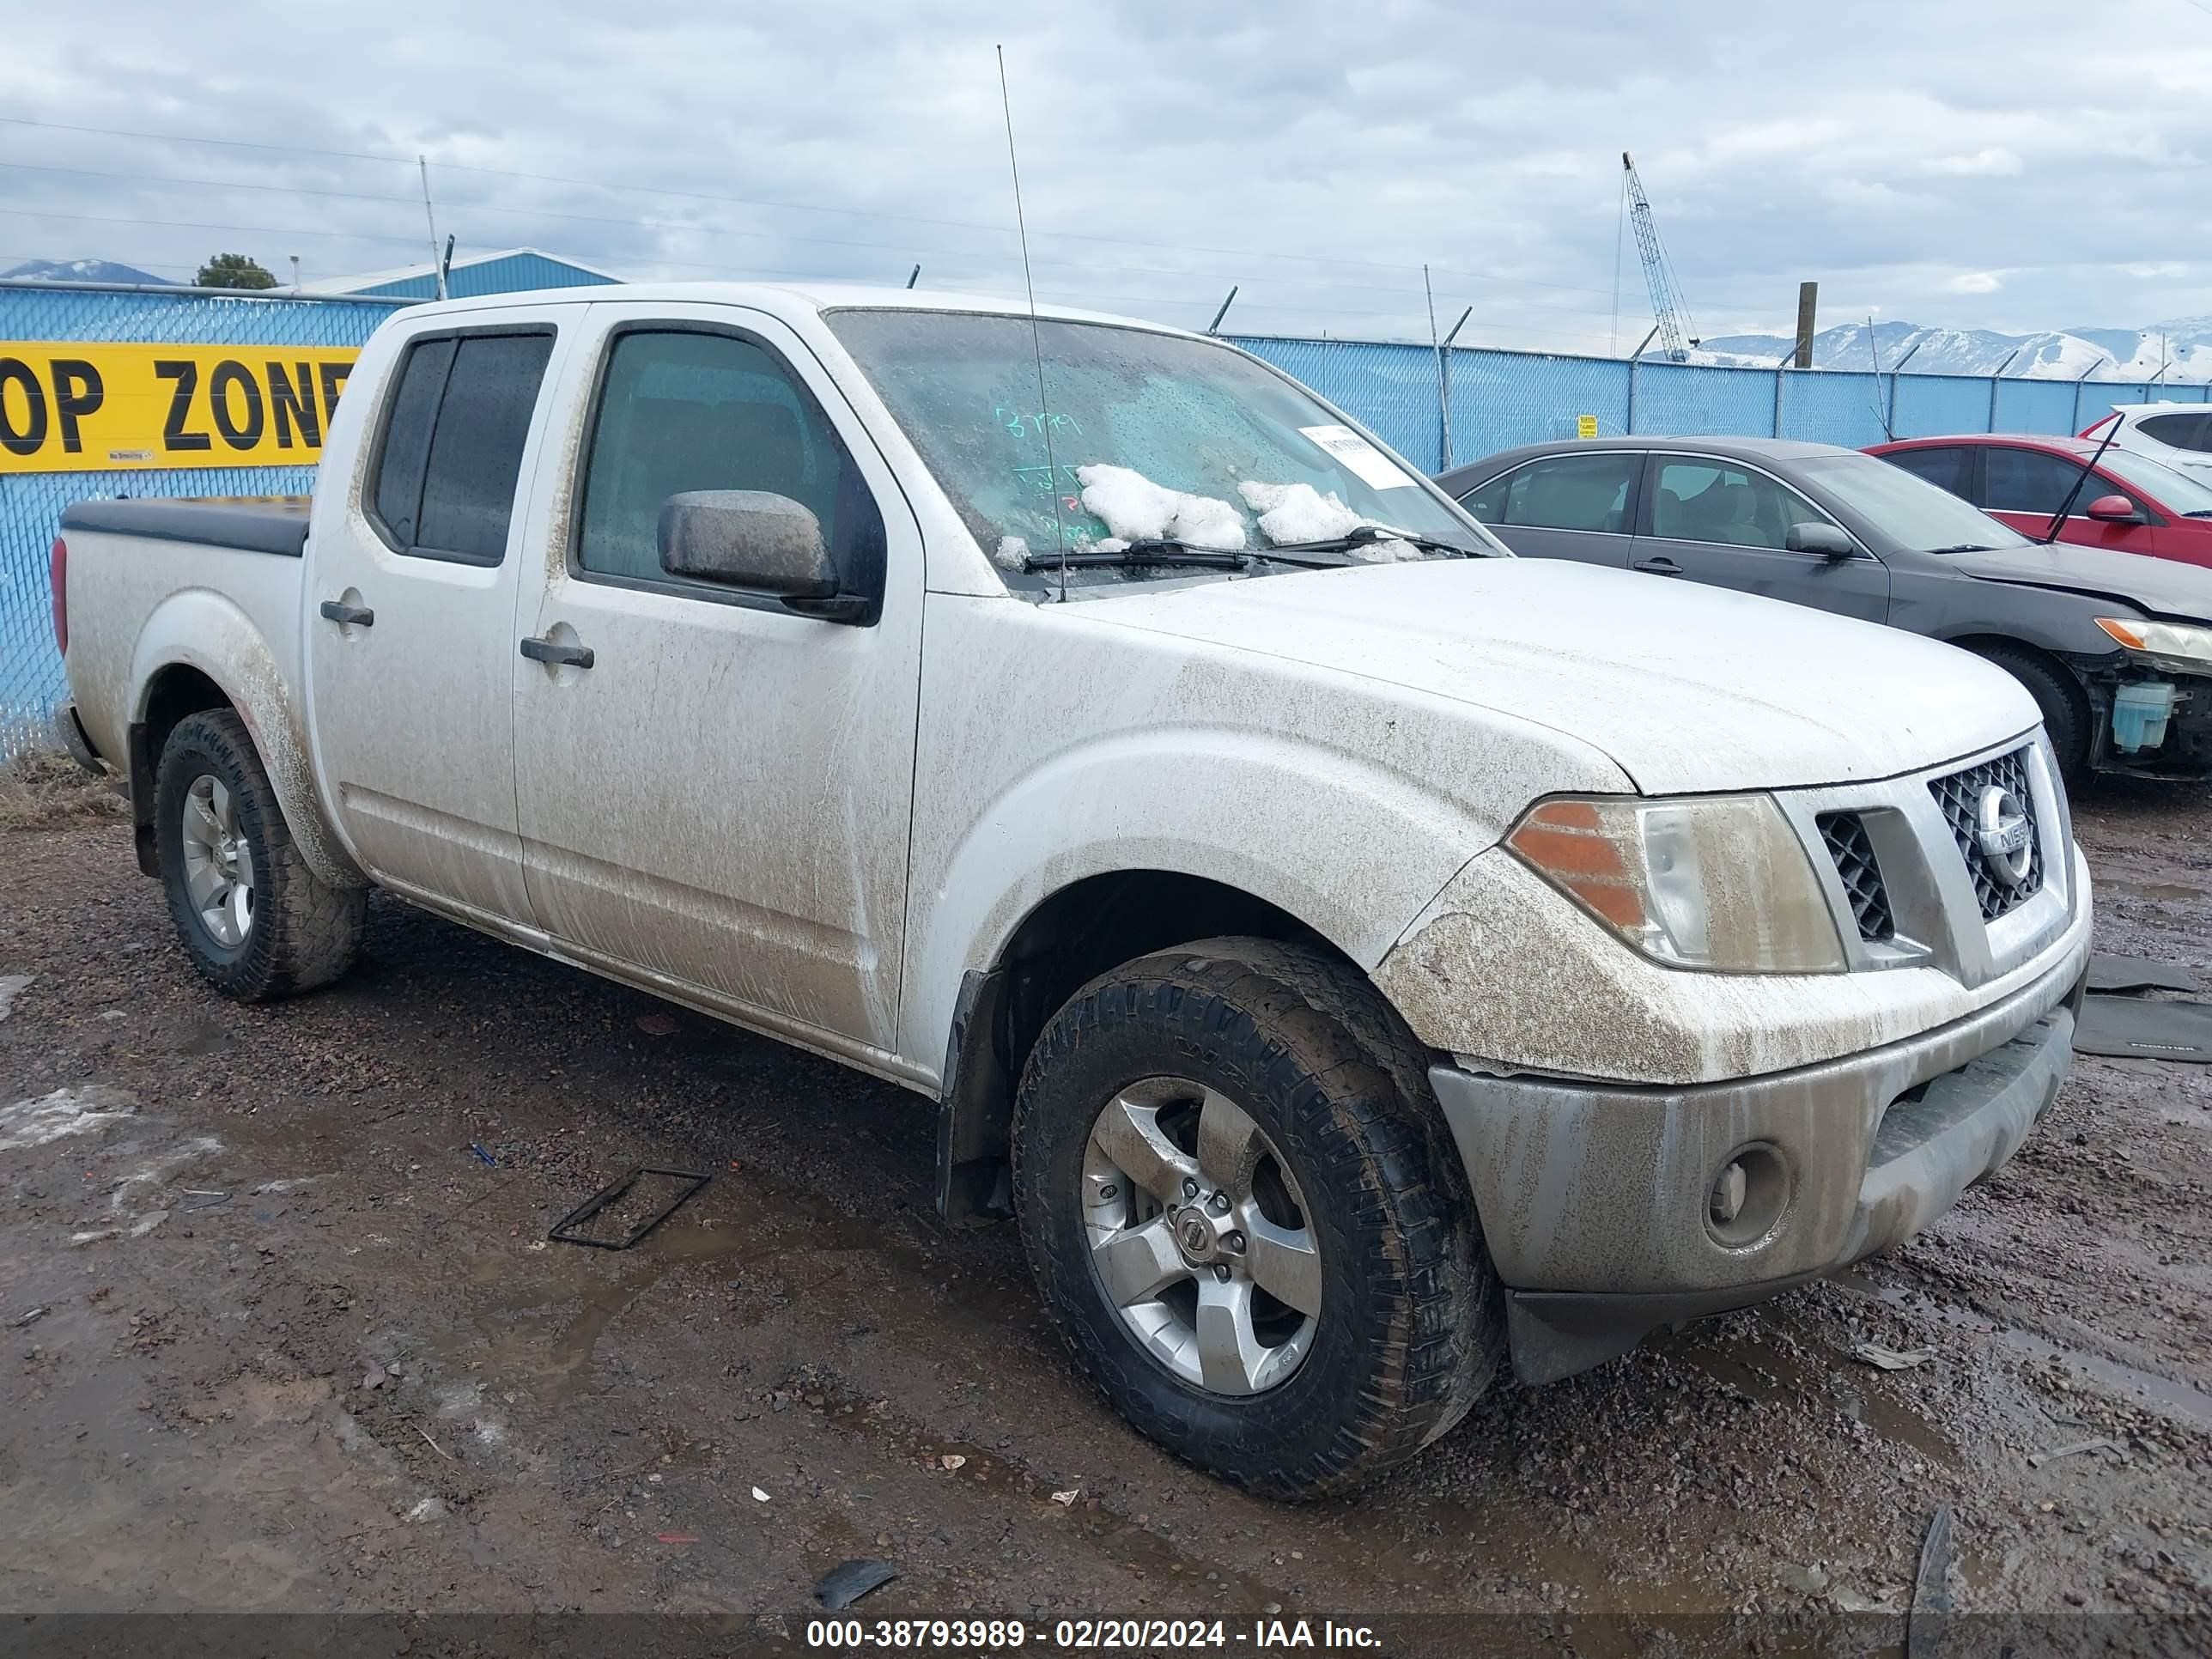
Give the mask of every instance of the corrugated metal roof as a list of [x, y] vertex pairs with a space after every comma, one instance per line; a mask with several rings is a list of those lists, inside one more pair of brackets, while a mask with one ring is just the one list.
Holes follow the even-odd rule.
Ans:
[[[462, 298], [564, 287], [614, 283], [625, 280], [613, 273], [532, 248], [519, 248], [456, 258], [448, 274], [448, 297]], [[426, 262], [387, 270], [318, 281], [306, 286], [319, 294], [357, 294], [428, 300], [435, 297], [434, 267]]]

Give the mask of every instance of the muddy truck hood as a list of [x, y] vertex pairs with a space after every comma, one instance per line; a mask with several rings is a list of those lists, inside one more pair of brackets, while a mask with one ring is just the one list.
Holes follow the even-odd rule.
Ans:
[[1334, 670], [1474, 705], [1567, 734], [1606, 753], [1647, 793], [1816, 786], [1887, 776], [1934, 765], [2028, 731], [2039, 718], [2032, 700], [2009, 677], [1955, 649], [1915, 635], [1780, 602], [1621, 571], [1547, 560], [1485, 559], [1416, 562], [1223, 581], [1085, 603], [1088, 618]]
[[2212, 621], [2212, 571], [2171, 560], [2060, 543], [2047, 545], [1943, 556], [1945, 563], [1980, 580], [2054, 590], [2099, 600], [2115, 600], [2128, 608], [2159, 617], [2195, 622]]

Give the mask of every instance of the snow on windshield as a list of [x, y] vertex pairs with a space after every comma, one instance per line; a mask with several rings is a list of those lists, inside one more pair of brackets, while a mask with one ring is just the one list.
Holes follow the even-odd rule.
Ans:
[[1105, 524], [1114, 538], [1126, 541], [1173, 539], [1194, 547], [1226, 551], [1243, 551], [1247, 543], [1246, 526], [1235, 506], [1224, 501], [1175, 490], [1158, 485], [1133, 469], [1107, 465], [1077, 466], [1083, 507]]
[[[1107, 526], [1111, 537], [1095, 544], [1102, 551], [1116, 551], [1131, 542], [1167, 539], [1207, 550], [1242, 552], [1248, 545], [1248, 530], [1242, 515], [1230, 501], [1163, 487], [1132, 468], [1101, 464], [1075, 467], [1083, 507]], [[1419, 548], [1388, 534], [1391, 528], [1353, 512], [1334, 491], [1324, 495], [1308, 483], [1273, 484], [1246, 479], [1237, 485], [1244, 503], [1257, 517], [1259, 532], [1269, 546], [1332, 540], [1370, 526], [1387, 535], [1346, 550], [1354, 556], [1377, 563], [1423, 556]], [[1007, 568], [1018, 568], [1029, 549], [1014, 537], [1000, 541], [996, 562]]]
[[[1333, 491], [1324, 495], [1304, 482], [1279, 486], [1247, 479], [1237, 486], [1244, 502], [1258, 517], [1258, 527], [1270, 545], [1279, 547], [1295, 544], [1337, 539], [1367, 526], [1387, 532], [1392, 528], [1355, 513]], [[1419, 549], [1403, 540], [1391, 538], [1361, 544], [1348, 550], [1356, 556], [1380, 562], [1423, 556]]]

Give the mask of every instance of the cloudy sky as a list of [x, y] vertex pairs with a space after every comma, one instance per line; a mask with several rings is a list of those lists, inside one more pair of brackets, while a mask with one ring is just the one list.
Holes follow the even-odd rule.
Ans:
[[1622, 249], [1620, 151], [1634, 151], [1699, 334], [1788, 331], [1799, 279], [1821, 281], [1823, 324], [1868, 315], [1961, 327], [2131, 326], [2212, 311], [2212, 0], [1954, 0], [1827, 7], [1695, 0], [1524, 5], [1132, 1], [1017, 11], [915, 0], [813, 0], [807, 4], [451, 0], [436, 7], [21, 0], [0, 58], [0, 269], [24, 258], [108, 258], [183, 280], [208, 252], [233, 248], [310, 280], [427, 258], [416, 154], [428, 156], [439, 227], [467, 250], [532, 245], [641, 277], [859, 276], [1018, 294], [1021, 277], [993, 45], [1005, 43], [1039, 296], [1203, 326], [1233, 283], [1232, 331], [1425, 338], [1425, 261], [1443, 326], [1472, 306], [1463, 340], [1530, 349], [1628, 350], [1650, 322], [1632, 236]]

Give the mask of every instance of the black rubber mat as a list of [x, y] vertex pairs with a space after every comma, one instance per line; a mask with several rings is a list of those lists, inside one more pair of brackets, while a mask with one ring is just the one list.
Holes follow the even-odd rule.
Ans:
[[2155, 988], [2197, 993], [2207, 988], [2200, 975], [2188, 968], [2142, 957], [2099, 954], [2092, 956], [2088, 969], [2088, 989], [2092, 992], [2124, 992]]
[[2143, 1058], [2190, 1063], [2212, 1063], [2212, 1004], [2176, 1001], [2148, 1001], [2122, 996], [2093, 994], [2085, 999], [2072, 1043], [2077, 1052], [2114, 1057]]

